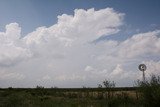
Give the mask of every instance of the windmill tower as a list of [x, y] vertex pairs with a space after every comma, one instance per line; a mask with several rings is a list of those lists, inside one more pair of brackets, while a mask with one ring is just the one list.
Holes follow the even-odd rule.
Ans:
[[145, 72], [147, 68], [145, 64], [140, 64], [138, 68], [139, 68], [139, 70], [143, 72], [142, 79], [144, 83], [145, 81], [145, 74], [144, 70]]

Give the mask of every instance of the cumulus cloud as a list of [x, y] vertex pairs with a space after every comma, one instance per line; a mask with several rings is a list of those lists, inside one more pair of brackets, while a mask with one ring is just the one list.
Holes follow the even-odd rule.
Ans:
[[36, 56], [40, 55], [44, 56], [48, 56], [50, 55], [54, 56], [58, 58], [63, 58], [66, 52], [66, 48], [71, 46], [72, 45], [79, 45], [85, 43], [90, 42], [100, 37], [101, 36], [116, 33], [119, 31], [119, 27], [124, 22], [122, 22], [124, 14], [116, 12], [111, 8], [102, 9], [97, 11], [95, 11], [93, 7], [92, 9], [85, 10], [81, 9], [77, 9], [74, 11], [74, 15], [70, 15], [64, 14], [60, 16], [58, 16], [58, 22], [52, 26], [48, 28], [44, 27], [40, 27], [36, 29], [36, 31], [30, 33], [23, 38], [21, 40], [21, 29], [17, 23], [13, 23], [6, 25], [6, 32], [0, 32], [1, 42], [0, 50], [4, 50], [0, 53], [0, 64], [3, 65], [10, 65], [15, 63], [19, 61], [32, 56], [32, 53]]
[[150, 54], [158, 55], [160, 52], [160, 38], [157, 36], [160, 35], [160, 30], [158, 30], [154, 31], [145, 33], [142, 33], [134, 35], [130, 38], [126, 40], [120, 44], [120, 50], [118, 52], [119, 55], [123, 57], [131, 58], [143, 55]]
[[60, 44], [57, 42], [63, 42], [63, 45], [67, 46], [71, 44], [69, 43], [76, 42], [80, 42], [84, 43], [86, 42], [90, 42], [102, 36], [103, 35], [107, 35], [111, 34], [116, 33], [119, 31], [119, 25], [120, 27], [123, 23], [123, 18], [124, 14], [123, 13], [119, 13], [110, 8], [103, 9], [96, 11], [95, 12], [94, 8], [86, 10], [82, 9], [77, 9], [74, 11], [74, 15], [71, 15], [63, 14], [60, 16], [58, 16], [58, 22], [52, 26], [48, 28], [44, 27], [37, 28], [36, 31], [33, 32], [27, 35], [25, 39], [26, 39], [27, 44], [38, 44], [42, 42], [53, 42], [54, 39], [55, 45], [56, 45]]
[[[96, 10], [92, 9], [87, 10], [81, 9], [76, 9], [73, 15], [61, 14], [63, 15], [58, 16], [58, 20], [57, 23], [49, 27], [45, 27], [45, 26], [37, 28], [36, 30], [28, 34], [23, 38], [21, 38], [21, 29], [17, 23], [12, 23], [6, 26], [6, 32], [0, 32], [0, 68], [4, 68], [7, 70], [5, 72], [1, 72], [1, 74], [10, 76], [3, 76], [6, 78], [10, 78], [14, 79], [17, 77], [24, 77], [19, 74], [25, 75], [25, 81], [28, 86], [36, 86], [39, 82], [43, 85], [48, 86], [54, 85], [64, 87], [79, 87], [83, 85], [92, 86], [96, 86], [99, 81], [106, 79], [111, 79], [119, 82], [121, 85], [126, 82], [125, 78], [129, 81], [125, 85], [131, 84], [132, 85], [131, 81], [140, 78], [140, 73], [137, 68], [138, 64], [143, 62], [143, 61], [147, 63], [147, 67], [150, 68], [150, 66], [160, 66], [157, 63], [149, 61], [159, 58], [160, 48], [160, 30], [151, 31], [149, 32], [136, 34], [129, 38], [123, 41], [109, 40], [98, 41], [97, 43], [92, 42], [100, 37], [105, 35], [106, 36], [112, 34], [118, 33], [120, 30], [120, 28], [123, 24], [124, 13], [118, 12], [111, 8]], [[149, 71], [154, 73], [157, 69]], [[36, 84], [35, 80], [39, 80]], [[15, 74], [11, 74], [14, 72]]]
[[20, 40], [20, 35], [21, 29], [17, 23], [12, 23], [7, 25], [6, 26], [6, 32], [0, 32], [0, 66], [8, 66], [13, 65], [20, 61], [25, 59], [31, 56], [31, 51], [30, 53], [29, 49], [25, 48], [23, 45], [23, 43], [21, 39]]

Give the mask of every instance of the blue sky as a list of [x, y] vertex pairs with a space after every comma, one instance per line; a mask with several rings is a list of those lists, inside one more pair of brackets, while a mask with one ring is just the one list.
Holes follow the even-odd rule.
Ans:
[[0, 27], [0, 31], [4, 30], [4, 26], [12, 22], [16, 22], [19, 23], [22, 28], [22, 34], [25, 35], [30, 32], [36, 29], [37, 27], [42, 26], [50, 26], [55, 23], [57, 22], [57, 15], [60, 15], [64, 13], [69, 14], [73, 14], [73, 10], [77, 8], [84, 9], [94, 8], [98, 10], [103, 8], [110, 7], [114, 8], [115, 10], [126, 14], [125, 19], [125, 21], [126, 25], [124, 29], [130, 30], [131, 33], [135, 33], [137, 30], [142, 32], [155, 29], [160, 28], [160, 1], [158, 0], [66, 0], [68, 1], [62, 0], [11, 0], [0, 0]]
[[34, 87], [38, 85], [46, 87], [80, 87], [84, 86], [89, 87], [95, 87], [105, 79], [115, 81], [118, 86], [133, 86], [135, 80], [142, 78], [142, 74], [138, 69], [138, 65], [143, 63], [147, 65], [146, 76], [148, 79], [150, 74], [154, 74], [159, 75], [160, 63], [160, 1], [158, 0], [0, 0], [0, 87]]

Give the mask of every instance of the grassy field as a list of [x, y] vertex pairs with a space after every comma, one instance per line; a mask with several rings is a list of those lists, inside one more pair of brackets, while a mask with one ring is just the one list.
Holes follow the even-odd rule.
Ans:
[[12, 88], [4, 89], [0, 89], [0, 107], [141, 107], [141, 105], [139, 102], [139, 97], [137, 91], [136, 93], [136, 88], [131, 88], [133, 87], [127, 88], [109, 88], [111, 89], [103, 88], [75, 88], [71, 89], [63, 88], [42, 88], [38, 87], [40, 88], [28, 89], [18, 89]]
[[106, 81], [103, 82], [106, 87], [104, 88], [101, 87], [97, 88], [46, 88], [39, 86], [35, 88], [12, 88], [0, 89], [0, 107], [160, 107], [160, 76], [157, 76], [153, 75], [150, 80], [146, 81], [137, 81], [137, 87], [127, 87], [119, 88], [115, 87], [114, 82], [110, 82]]

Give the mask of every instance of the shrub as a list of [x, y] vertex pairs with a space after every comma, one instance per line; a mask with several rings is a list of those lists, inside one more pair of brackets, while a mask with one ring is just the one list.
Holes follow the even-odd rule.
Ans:
[[139, 88], [139, 90], [138, 90], [141, 94], [141, 99], [143, 103], [144, 106], [147, 107], [159, 107], [160, 105], [160, 76], [151, 75], [151, 76], [150, 80], [146, 81], [138, 81], [137, 84]]

